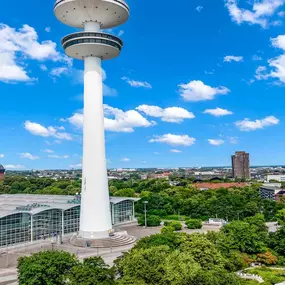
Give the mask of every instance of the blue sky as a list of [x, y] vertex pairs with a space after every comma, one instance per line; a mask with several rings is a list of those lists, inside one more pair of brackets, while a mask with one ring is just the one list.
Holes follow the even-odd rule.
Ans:
[[[252, 165], [284, 164], [285, 156], [284, 148], [285, 70], [285, 0], [238, 1], [232, 0], [181, 0], [175, 5], [169, 5], [167, 1], [140, 1], [128, 0], [132, 15], [127, 23], [109, 32], [121, 37], [125, 45], [120, 57], [103, 63], [104, 75], [104, 91], [106, 140], [108, 167], [148, 167], [213, 166], [230, 165], [230, 155], [238, 149], [250, 152]], [[3, 1], [1, 10], [0, 43], [0, 162], [12, 169], [42, 169], [80, 167], [82, 151], [82, 75], [83, 63], [64, 56], [60, 41], [62, 37], [76, 30], [57, 21], [53, 14], [53, 1], [30, 0], [28, 4], [24, 1], [18, 1], [16, 10], [12, 1]]]

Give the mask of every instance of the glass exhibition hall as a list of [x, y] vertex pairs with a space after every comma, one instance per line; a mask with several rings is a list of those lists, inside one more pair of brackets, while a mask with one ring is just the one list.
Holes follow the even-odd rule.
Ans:
[[[75, 233], [79, 230], [80, 212], [80, 196], [35, 195], [18, 194], [16, 195], [0, 195], [0, 248], [3, 247], [40, 240], [59, 235], [63, 236], [68, 234]], [[116, 226], [134, 222], [135, 220], [134, 203], [139, 199], [133, 198], [110, 197], [110, 207], [112, 220], [112, 224]]]

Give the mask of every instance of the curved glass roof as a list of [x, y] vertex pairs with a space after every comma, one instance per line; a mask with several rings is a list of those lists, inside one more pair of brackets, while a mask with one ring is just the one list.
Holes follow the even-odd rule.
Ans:
[[[7, 194], [2, 194], [0, 197], [0, 218], [13, 214], [18, 213], [28, 213], [32, 215], [48, 210], [57, 209], [64, 210], [64, 211], [75, 207], [80, 205], [80, 200], [78, 196], [58, 195], [45, 195], [23, 194], [13, 194], [15, 195]], [[138, 198], [120, 197], [110, 197], [110, 203], [117, 204], [126, 200], [136, 201], [140, 200]]]

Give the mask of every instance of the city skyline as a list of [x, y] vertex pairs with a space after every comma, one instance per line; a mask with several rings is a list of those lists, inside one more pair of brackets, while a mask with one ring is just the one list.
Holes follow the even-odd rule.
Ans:
[[[206, 1], [182, 1], [175, 14], [172, 7], [164, 6], [164, 14], [174, 15], [175, 25], [166, 24], [163, 20], [157, 21], [162, 9], [160, 4], [151, 2], [152, 9], [148, 13], [148, 21], [145, 20], [146, 4], [128, 0], [132, 14], [131, 22], [107, 32], [120, 37], [127, 44], [120, 58], [103, 64], [106, 143], [108, 168], [131, 168], [217, 166], [230, 165], [230, 155], [239, 149], [251, 153], [251, 165], [283, 165], [285, 160], [283, 148], [284, 110], [285, 104], [283, 99], [285, 75], [281, 73], [284, 66], [284, 5], [276, 5], [267, 14], [258, 6], [253, 6], [242, 0], [236, 6], [235, 1], [217, 1], [213, 4]], [[59, 42], [63, 35], [72, 33], [73, 29], [57, 23], [52, 14], [53, 3], [42, 3], [32, 0], [32, 4], [42, 16], [36, 19], [23, 2], [19, 3], [18, 12], [11, 9], [11, 3], [5, 1], [0, 33], [2, 57], [0, 61], [0, 83], [1, 93], [0, 116], [0, 162], [8, 169], [60, 169], [77, 168], [81, 165], [83, 64], [66, 58]], [[168, 40], [170, 35], [184, 37], [183, 43]], [[250, 19], [243, 16], [246, 10], [250, 11]], [[237, 17], [234, 11], [240, 12]]]

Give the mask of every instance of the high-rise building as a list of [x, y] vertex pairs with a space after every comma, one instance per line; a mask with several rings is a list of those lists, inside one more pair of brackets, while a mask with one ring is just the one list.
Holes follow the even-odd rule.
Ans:
[[0, 180], [3, 179], [4, 179], [5, 173], [5, 169], [0, 163]]
[[84, 61], [84, 106], [83, 149], [83, 163], [80, 224], [79, 237], [85, 239], [97, 239], [109, 237], [109, 233], [112, 228], [110, 209], [106, 162], [104, 128], [103, 96], [102, 87], [102, 73], [101, 64], [102, 60], [111, 59], [119, 56], [123, 43], [118, 37], [106, 33], [100, 30], [113, 28], [126, 22], [129, 17], [129, 8], [124, 0], [57, 0], [54, 7], [54, 12], [58, 20], [69, 26], [84, 30], [65, 36], [62, 40], [62, 45], [67, 55], [73, 58]]
[[243, 151], [238, 151], [233, 155], [232, 156], [232, 174], [234, 178], [240, 178], [249, 179], [250, 177], [250, 170], [249, 153], [247, 153]]

